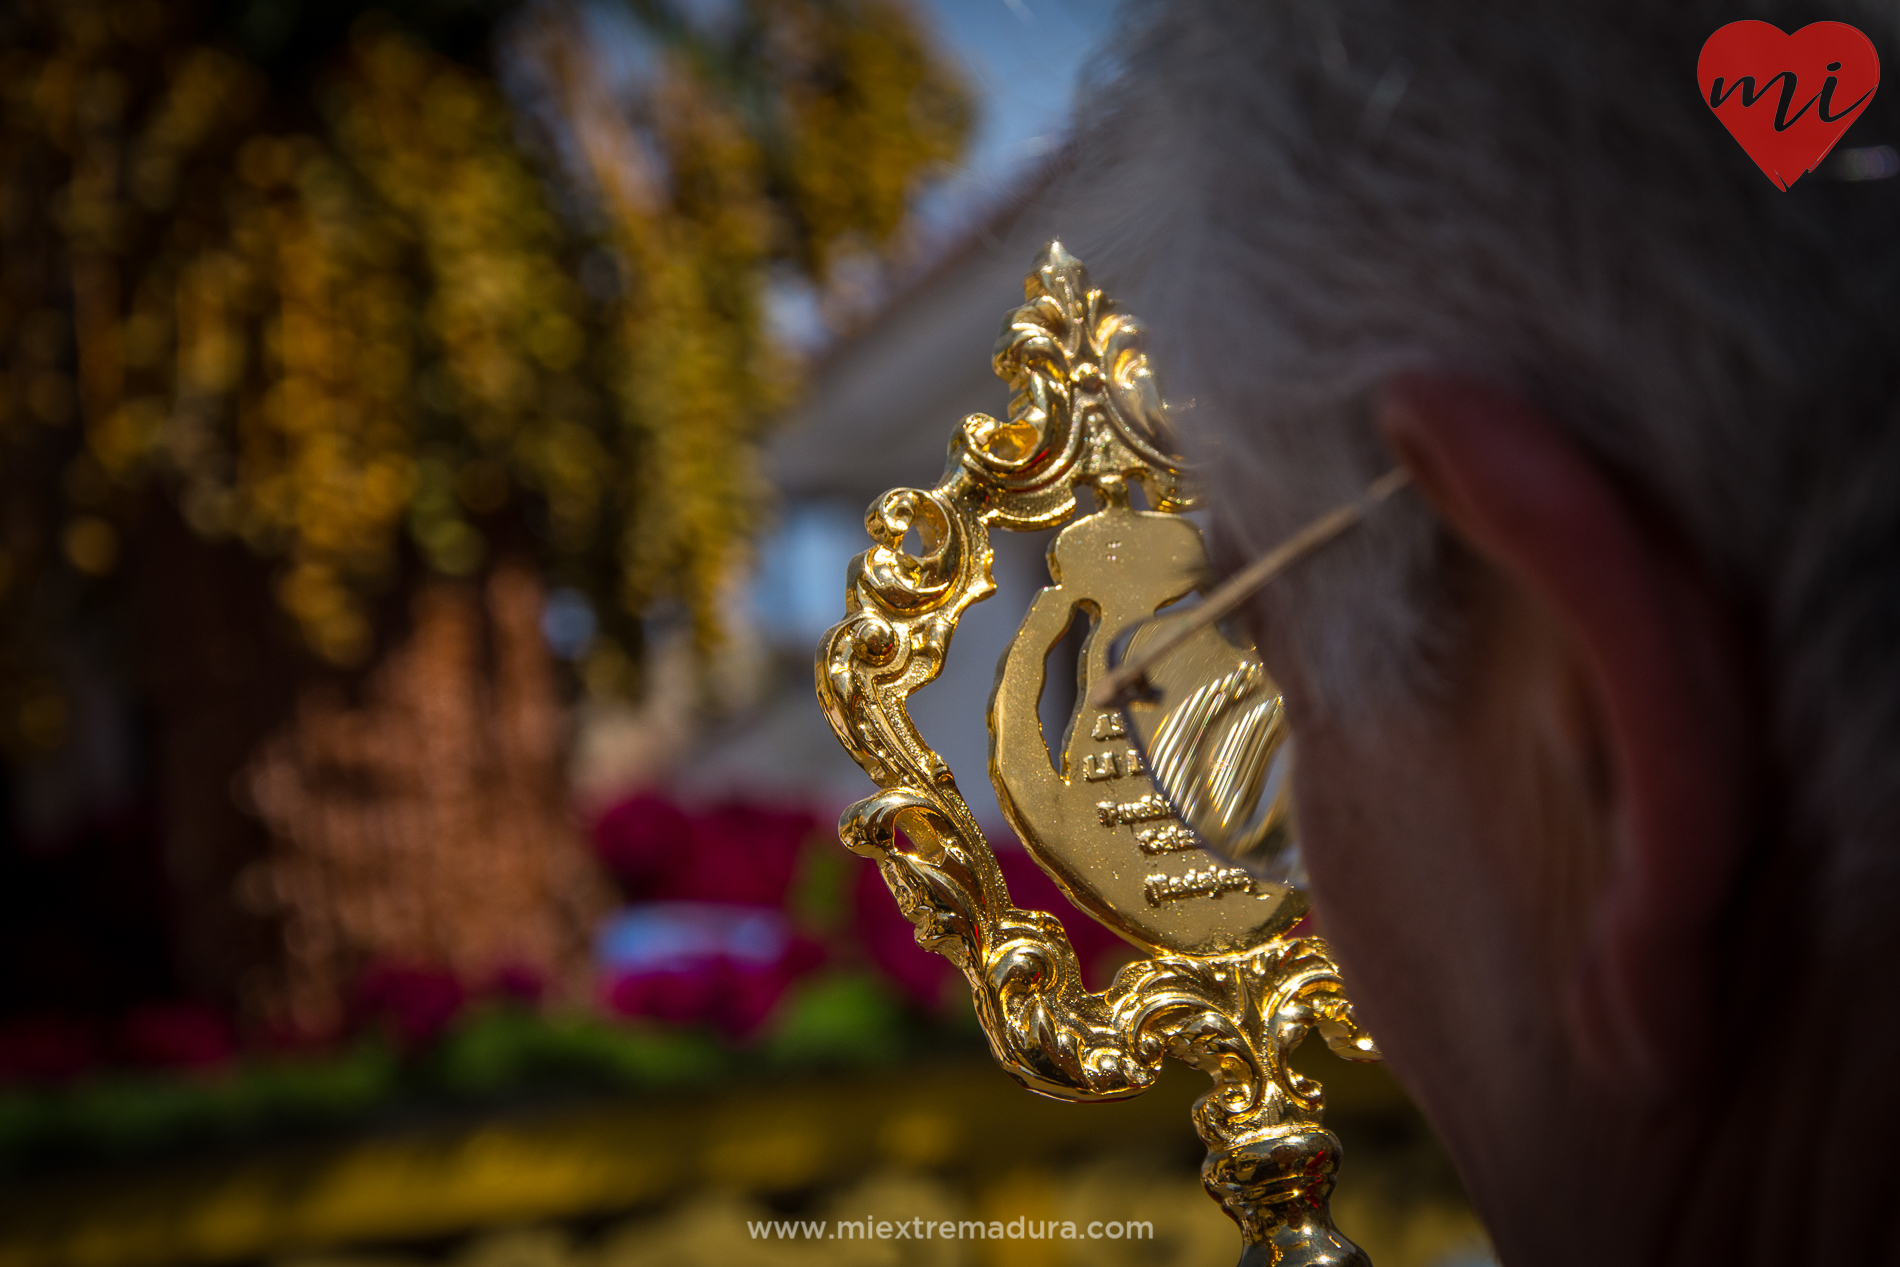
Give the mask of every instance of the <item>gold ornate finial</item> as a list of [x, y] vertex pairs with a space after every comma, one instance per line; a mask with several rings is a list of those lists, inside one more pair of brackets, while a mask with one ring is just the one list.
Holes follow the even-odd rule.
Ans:
[[[838, 739], [882, 790], [845, 811], [839, 831], [845, 845], [876, 862], [922, 946], [947, 956], [965, 974], [996, 1060], [1026, 1087], [1061, 1099], [1118, 1100], [1147, 1090], [1169, 1054], [1209, 1074], [1215, 1085], [1195, 1106], [1194, 1123], [1209, 1148], [1202, 1181], [1243, 1231], [1245, 1263], [1364, 1265], [1364, 1255], [1332, 1227], [1327, 1207], [1340, 1147], [1321, 1124], [1322, 1088], [1290, 1067], [1287, 1055], [1315, 1028], [1342, 1057], [1376, 1060], [1377, 1050], [1355, 1020], [1324, 942], [1289, 934], [1306, 906], [1297, 889], [1260, 880], [1201, 852], [1130, 746], [1123, 714], [1091, 708], [1089, 684], [1107, 675], [1107, 647], [1201, 585], [1208, 572], [1200, 529], [1180, 513], [1194, 506], [1190, 473], [1179, 457], [1136, 321], [1091, 287], [1081, 262], [1051, 242], [1025, 282], [1025, 303], [1009, 313], [994, 353], [994, 369], [1013, 389], [1006, 420], [972, 414], [954, 433], [946, 471], [934, 489], [893, 489], [870, 506], [865, 522], [874, 545], [849, 566], [845, 618], [823, 637], [816, 663], [817, 696]], [[991, 712], [991, 776], [1011, 828], [1076, 905], [1147, 953], [1092, 994], [1059, 919], [1012, 905], [994, 857], [947, 767], [911, 724], [906, 699], [938, 675], [961, 613], [993, 592], [989, 530], [1066, 526], [1050, 548], [1051, 585], [1038, 595], [1000, 667]], [[1279, 744], [1277, 692], [1254, 656], [1208, 623], [1187, 636], [1167, 667], [1183, 690], [1227, 680], [1261, 695], [1261, 752]], [[1046, 654], [1078, 617], [1092, 624], [1081, 662], [1082, 690], [1054, 769], [1038, 715]], [[1078, 518], [1078, 485], [1091, 489], [1099, 508]], [[1139, 486], [1151, 510], [1133, 510], [1128, 486]], [[917, 555], [903, 549], [909, 531], [922, 541]]]

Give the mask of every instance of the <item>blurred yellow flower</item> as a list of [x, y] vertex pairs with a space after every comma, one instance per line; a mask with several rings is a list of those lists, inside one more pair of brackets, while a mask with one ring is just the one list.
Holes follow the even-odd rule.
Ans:
[[[638, 617], [662, 596], [691, 611], [704, 644], [717, 638], [717, 593], [763, 509], [754, 453], [761, 426], [791, 390], [793, 366], [765, 335], [764, 291], [772, 270], [798, 269], [823, 286], [835, 261], [892, 243], [919, 183], [959, 153], [969, 127], [968, 99], [897, 0], [742, 0], [732, 36], [666, 23], [644, 30], [656, 56], [637, 83], [610, 74], [573, 9], [554, 4], [527, 12], [499, 60], [527, 68], [511, 98], [488, 67], [444, 57], [381, 16], [361, 19], [310, 83], [268, 76], [182, 12], [133, 0], [75, 0], [41, 9], [0, 36], [0, 175], [15, 211], [0, 219], [0, 448], [11, 470], [30, 469], [25, 452], [81, 453], [99, 477], [88, 496], [44, 503], [58, 527], [0, 524], [17, 576], [54, 535], [65, 563], [90, 578], [114, 573], [136, 489], [169, 497], [195, 533], [237, 539], [280, 566], [276, 596], [318, 656], [348, 666], [374, 653], [370, 604], [411, 566], [458, 578], [480, 571], [500, 548], [532, 550], [550, 582], [588, 594], [616, 663], [638, 664]], [[628, 674], [601, 670], [588, 681], [625, 683]]]

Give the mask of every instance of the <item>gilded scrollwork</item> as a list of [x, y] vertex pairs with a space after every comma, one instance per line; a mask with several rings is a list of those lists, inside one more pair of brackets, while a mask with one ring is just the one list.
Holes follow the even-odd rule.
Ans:
[[[939, 494], [906, 489], [889, 493], [872, 506], [866, 517], [867, 532], [878, 544], [863, 556], [862, 573], [866, 596], [888, 611], [905, 613], [928, 611], [948, 601], [960, 576], [965, 543], [955, 511]], [[922, 552], [914, 557], [901, 549], [902, 541], [912, 528], [922, 537]]]
[[1214, 1085], [1197, 1105], [1194, 1124], [1211, 1149], [1203, 1181], [1240, 1225], [1251, 1249], [1284, 1263], [1364, 1262], [1324, 1216], [1338, 1145], [1320, 1125], [1321, 1089], [1290, 1066], [1286, 1055], [1312, 1030], [1350, 1059], [1376, 1058], [1376, 1048], [1357, 1026], [1323, 942], [1279, 934], [1221, 955], [1156, 953], [1125, 966], [1105, 991], [1091, 992], [1059, 918], [1013, 905], [994, 856], [949, 771], [912, 726], [905, 701], [939, 674], [961, 613], [993, 592], [989, 530], [1055, 526], [1076, 513], [1078, 485], [1093, 487], [1104, 506], [1126, 508], [1125, 484], [1138, 481], [1159, 513], [1192, 506], [1187, 470], [1177, 457], [1138, 323], [1091, 287], [1080, 262], [1052, 243], [1025, 283], [1026, 302], [1009, 314], [994, 354], [995, 369], [1013, 390], [1006, 421], [973, 414], [956, 433], [946, 474], [935, 489], [898, 489], [880, 496], [865, 516], [872, 546], [849, 567], [845, 618], [825, 635], [816, 663], [817, 694], [836, 736], [881, 789], [845, 812], [839, 830], [845, 845], [876, 863], [922, 946], [947, 956], [965, 975], [997, 1061], [1026, 1087], [1065, 1099], [1118, 1099], [1146, 1091], [1169, 1055], [1204, 1070]]
[[1149, 368], [1142, 325], [1091, 286], [1084, 266], [1057, 243], [1051, 243], [1025, 281], [1025, 303], [1009, 313], [993, 353], [993, 368], [1013, 391], [1005, 421], [977, 413], [965, 418], [953, 447], [953, 470], [959, 466], [990, 495], [985, 521], [1009, 528], [1045, 527], [1067, 518], [1074, 510], [1076, 484], [1129, 478], [1142, 482], [1155, 509], [1186, 510], [1191, 503], [1184, 466], [1173, 452], [1166, 411]]

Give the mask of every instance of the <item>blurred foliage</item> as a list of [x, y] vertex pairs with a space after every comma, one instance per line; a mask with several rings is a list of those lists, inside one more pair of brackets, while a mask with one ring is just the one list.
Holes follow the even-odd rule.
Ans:
[[221, 1141], [241, 1143], [301, 1130], [353, 1127], [394, 1111], [581, 1093], [659, 1091], [711, 1085], [742, 1067], [749, 1078], [770, 1078], [812, 1070], [851, 1069], [927, 1052], [979, 1050], [974, 1026], [939, 1022], [903, 1008], [877, 979], [862, 973], [833, 972], [795, 989], [754, 1043], [736, 1048], [709, 1030], [610, 1021], [587, 1014], [545, 1014], [505, 1003], [471, 1009], [433, 1040], [415, 1048], [374, 1032], [341, 1051], [295, 1055], [250, 1055], [221, 1068], [89, 1075], [63, 1087], [22, 1086], [0, 1092], [0, 1176], [28, 1172], [54, 1161], [138, 1156]]
[[[763, 1041], [761, 1051], [769, 1060], [786, 1065], [873, 1065], [898, 1060], [915, 1031], [897, 996], [880, 978], [864, 973], [832, 972], [796, 984]], [[976, 1033], [974, 1024], [963, 1027], [973, 1039]]]
[[174, 1074], [121, 1074], [87, 1079], [59, 1091], [17, 1088], [0, 1095], [0, 1173], [16, 1172], [52, 1159], [134, 1156], [187, 1139], [196, 1141], [240, 1139], [266, 1131], [331, 1124], [359, 1117], [387, 1099], [397, 1075], [397, 1062], [386, 1043], [366, 1042], [321, 1061], [258, 1061], [213, 1076]]
[[[717, 637], [716, 594], [762, 510], [753, 441], [794, 384], [795, 368], [767, 337], [763, 303], [775, 276], [826, 287], [843, 262], [889, 248], [918, 184], [962, 150], [969, 98], [896, 0], [739, 0], [718, 7], [637, 0], [516, 7], [438, 1], [379, 12], [279, 0], [213, 8], [146, 0], [37, 0], [0, 15], [0, 650], [14, 684], [0, 717], [15, 750], [48, 748], [65, 732], [59, 699], [31, 669], [77, 603], [141, 566], [139, 518], [162, 498], [204, 539], [240, 541], [276, 566], [276, 600], [324, 662], [355, 666], [375, 653], [376, 598], [422, 574], [470, 576], [501, 551], [530, 553], [551, 583], [587, 593], [600, 618], [589, 685], [623, 687], [639, 662], [639, 617], [662, 598], [682, 604], [705, 646]], [[625, 47], [602, 54], [604, 29], [623, 31]]]

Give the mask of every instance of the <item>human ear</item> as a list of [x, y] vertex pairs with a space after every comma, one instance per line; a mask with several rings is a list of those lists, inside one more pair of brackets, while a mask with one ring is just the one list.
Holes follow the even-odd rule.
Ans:
[[1747, 688], [1732, 621], [1677, 538], [1617, 485], [1544, 411], [1516, 397], [1463, 376], [1413, 375], [1394, 379], [1381, 391], [1379, 427], [1428, 503], [1464, 544], [1548, 609], [1579, 651], [1610, 771], [1609, 808], [1614, 855], [1564, 1001], [1586, 1058], [1601, 1073], [1654, 1084], [1707, 1040], [1713, 983], [1715, 924], [1730, 894], [1742, 848]]

